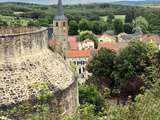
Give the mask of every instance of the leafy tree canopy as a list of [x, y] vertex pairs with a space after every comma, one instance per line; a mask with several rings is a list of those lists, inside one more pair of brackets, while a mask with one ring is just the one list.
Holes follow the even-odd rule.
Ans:
[[95, 47], [96, 49], [98, 45], [98, 39], [96, 35], [91, 31], [83, 31], [81, 32], [80, 33], [80, 34], [77, 38], [78, 41], [83, 41], [87, 39], [89, 39], [93, 41], [94, 41]]
[[78, 24], [75, 20], [71, 20], [70, 22], [69, 20], [69, 35], [77, 35], [78, 33]]
[[98, 52], [93, 58], [88, 65], [87, 68], [89, 72], [93, 73], [94, 76], [98, 77], [102, 76], [111, 77], [111, 73], [113, 72], [114, 68], [114, 64], [115, 64], [114, 62], [116, 57], [116, 53], [113, 51], [109, 49], [103, 48], [101, 48]]
[[149, 27], [149, 23], [148, 22], [144, 17], [140, 16], [141, 17], [136, 17], [134, 21], [133, 19], [133, 24], [134, 28], [136, 28], [140, 27], [142, 29], [143, 33], [148, 33]]
[[81, 19], [79, 23], [79, 27], [80, 31], [90, 30], [90, 25], [88, 20], [86, 19]]
[[113, 24], [114, 28], [114, 30], [115, 34], [119, 34], [119, 33], [123, 32], [123, 21], [120, 19], [115, 19]]
[[140, 76], [144, 74], [145, 74], [147, 68], [152, 66], [153, 64], [154, 66], [153, 60], [154, 62], [154, 56], [157, 50], [157, 48], [151, 43], [146, 43], [136, 40], [135, 41], [131, 41], [126, 48], [122, 49], [119, 53], [117, 57], [116, 64], [116, 72], [114, 73], [115, 79], [119, 80], [123, 80], [120, 83], [124, 84], [125, 83], [124, 81], [129, 79], [133, 77]]
[[95, 111], [101, 111], [105, 104], [105, 102], [104, 98], [98, 91], [96, 86], [92, 85], [81, 85], [79, 89], [79, 98], [80, 104], [91, 104], [96, 106]]

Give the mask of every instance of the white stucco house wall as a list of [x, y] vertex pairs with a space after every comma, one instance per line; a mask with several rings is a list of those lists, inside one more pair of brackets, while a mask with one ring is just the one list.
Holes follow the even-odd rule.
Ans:
[[95, 45], [94, 47], [94, 42], [91, 40], [87, 39], [83, 41], [78, 43], [79, 49], [80, 50], [94, 49]]
[[87, 80], [90, 75], [91, 77], [91, 73], [90, 73], [86, 70], [86, 66], [88, 62], [89, 58], [90, 59], [92, 52], [92, 50], [69, 50], [65, 52], [65, 60], [68, 61], [66, 62], [72, 66], [72, 67], [76, 72], [78, 76], [79, 82], [81, 83], [85, 82], [86, 78]]
[[98, 42], [115, 42], [116, 40], [116, 38], [108, 34], [104, 34], [99, 36], [98, 37]]

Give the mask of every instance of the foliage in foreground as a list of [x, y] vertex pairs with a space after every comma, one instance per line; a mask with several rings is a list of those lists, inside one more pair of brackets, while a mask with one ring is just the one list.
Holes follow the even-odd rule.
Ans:
[[133, 95], [131, 96], [133, 97], [138, 94], [137, 92], [144, 84], [145, 82], [145, 88], [150, 87], [152, 83], [153, 83], [157, 80], [158, 76], [157, 77], [159, 66], [158, 68], [159, 64], [156, 60], [157, 59], [156, 54], [158, 53], [158, 49], [154, 43], [146, 43], [136, 40], [135, 41], [131, 41], [128, 45], [128, 46], [120, 50], [119, 53], [116, 53], [111, 50], [103, 48], [99, 50], [87, 66], [89, 73], [93, 73], [93, 77], [91, 77], [96, 79], [87, 80], [97, 85], [98, 87], [105, 83], [107, 87], [111, 89], [111, 91], [115, 88], [120, 90], [121, 94], [124, 89], [126, 93], [121, 96], [126, 99], [129, 95]]
[[136, 102], [134, 103], [129, 104], [124, 106], [111, 106], [109, 111], [109, 116], [108, 116], [110, 120], [159, 120], [160, 118], [160, 93], [159, 95], [160, 87], [160, 83], [156, 83], [152, 89], [148, 90], [142, 95], [138, 95], [136, 98]]
[[[106, 106], [104, 110], [100, 113], [95, 113], [93, 110], [94, 106], [92, 105], [84, 105], [78, 110], [80, 111], [79, 115], [76, 116], [72, 118], [67, 118], [64, 120], [108, 120], [106, 119], [111, 120], [159, 120], [160, 118], [160, 93], [159, 95], [160, 87], [160, 83], [158, 82], [152, 85], [154, 86], [149, 90], [146, 90], [144, 94], [141, 94], [136, 97], [136, 101], [132, 103], [129, 100], [127, 105], [110, 105]], [[79, 119], [80, 118], [82, 119]]]
[[103, 96], [102, 96], [100, 92], [98, 92], [98, 90], [96, 86], [94, 85], [81, 85], [79, 88], [79, 100], [81, 105], [88, 104], [95, 105], [95, 111], [99, 112], [100, 110], [101, 112], [105, 104], [105, 100]]
[[48, 102], [49, 98], [53, 96], [53, 94], [50, 90], [47, 83], [35, 83], [32, 85], [28, 87], [32, 87], [31, 88], [38, 91], [37, 95], [36, 96], [32, 96], [34, 100], [34, 102], [35, 104], [32, 103], [33, 101], [31, 101], [25, 102], [21, 104], [16, 106], [17, 107], [13, 107], [2, 109], [0, 109], [0, 116], [5, 116], [9, 118], [19, 120], [23, 119], [30, 120], [49, 120], [51, 119], [51, 115], [49, 113], [49, 104]]

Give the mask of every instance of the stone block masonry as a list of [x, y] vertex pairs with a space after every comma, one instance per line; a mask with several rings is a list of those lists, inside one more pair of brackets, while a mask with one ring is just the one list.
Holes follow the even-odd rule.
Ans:
[[[29, 88], [34, 84], [39, 83], [46, 83], [51, 86], [53, 86], [51, 90], [55, 96], [52, 104], [52, 108], [57, 109], [59, 114], [64, 114], [69, 115], [73, 114], [76, 110], [78, 105], [78, 89], [76, 77], [74, 77], [74, 73], [70, 69], [61, 56], [56, 53], [51, 52], [48, 48], [48, 33], [47, 28], [9, 28], [5, 29], [1, 29], [0, 32], [0, 90], [0, 106], [7, 106], [29, 100], [30, 96], [37, 94], [38, 90]], [[55, 103], [56, 100], [56, 105]], [[54, 114], [54, 109], [53, 113]]]

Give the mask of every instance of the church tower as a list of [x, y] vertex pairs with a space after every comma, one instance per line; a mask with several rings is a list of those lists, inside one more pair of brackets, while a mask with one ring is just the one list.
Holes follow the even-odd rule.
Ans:
[[53, 34], [54, 40], [58, 41], [60, 46], [58, 47], [61, 47], [62, 52], [64, 52], [68, 47], [68, 20], [66, 16], [64, 15], [64, 11], [62, 3], [62, 0], [59, 0], [58, 3], [58, 8], [56, 16], [54, 17], [53, 24]]

